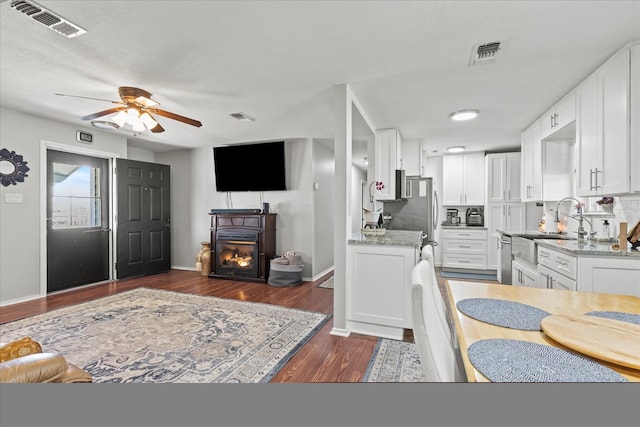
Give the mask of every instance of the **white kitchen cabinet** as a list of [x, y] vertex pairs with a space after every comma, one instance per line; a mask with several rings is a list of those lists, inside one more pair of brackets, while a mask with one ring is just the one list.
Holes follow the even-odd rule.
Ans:
[[424, 162], [425, 160], [423, 143], [418, 140], [408, 140], [402, 142], [402, 165], [405, 170], [406, 176], [418, 176], [425, 177], [425, 166]]
[[537, 287], [543, 288], [569, 290], [575, 291], [577, 287], [576, 281], [565, 276], [543, 265], [538, 264], [538, 282]]
[[520, 184], [521, 178], [521, 156], [520, 152], [514, 152], [510, 153], [488, 154], [485, 156], [486, 166], [485, 171], [487, 179], [487, 203], [508, 202], [520, 202], [521, 198], [520, 196], [521, 192]]
[[411, 305], [411, 275], [413, 267], [417, 264], [419, 256], [419, 248], [411, 246], [373, 245], [358, 245], [348, 245], [350, 275], [347, 290], [348, 319], [353, 332], [399, 340], [403, 338], [403, 329], [412, 328]]
[[535, 268], [524, 263], [514, 260], [512, 263], [512, 284], [516, 286], [539, 287], [538, 273]]
[[542, 143], [540, 133], [540, 120], [538, 119], [525, 130], [521, 135], [521, 200], [524, 202], [542, 201]]
[[498, 230], [505, 230], [515, 232], [520, 232], [523, 224], [523, 210], [520, 202], [521, 186], [521, 153], [517, 152], [510, 153], [487, 154], [485, 158], [486, 163], [487, 191], [487, 206], [485, 210], [485, 225], [488, 229], [487, 264], [487, 269], [498, 270], [498, 252], [500, 237]]
[[475, 229], [471, 227], [462, 227], [458, 228], [444, 228], [442, 231], [443, 269], [462, 269], [487, 270], [487, 231], [485, 228]]
[[574, 290], [588, 292], [606, 293], [632, 295], [640, 297], [640, 258], [636, 256], [589, 256], [573, 255], [538, 245], [537, 253], [538, 271], [540, 275], [540, 286], [561, 289]]
[[626, 257], [579, 257], [578, 291], [632, 295], [640, 297], [640, 258], [630, 256]]
[[522, 203], [489, 203], [485, 210], [485, 225], [488, 229], [487, 260], [487, 268], [491, 270], [498, 270], [499, 251], [500, 241], [500, 234], [497, 230], [516, 232], [524, 232], [524, 211]]
[[442, 205], [447, 206], [483, 206], [485, 203], [485, 167], [484, 152], [469, 153], [450, 155], [443, 155], [443, 181], [442, 185], [443, 199]]
[[399, 131], [395, 129], [376, 130], [374, 147], [375, 153], [374, 173], [375, 177], [369, 180], [375, 180], [383, 182], [384, 188], [375, 193], [376, 200], [395, 200], [396, 177], [395, 172], [398, 169], [403, 169], [402, 164], [402, 140]]
[[574, 91], [573, 90], [552, 107], [540, 118], [541, 134], [541, 139], [543, 140], [555, 133], [559, 131], [566, 126], [576, 120], [576, 96]]
[[630, 159], [636, 159], [634, 164], [632, 160], [631, 171], [631, 191], [640, 192], [640, 167], [638, 167], [638, 159], [640, 159], [640, 43], [631, 48], [630, 83], [630, 140], [631, 154]]
[[637, 166], [630, 157], [631, 151], [630, 128], [630, 48], [619, 52], [577, 87], [576, 150], [576, 195], [584, 196], [608, 195], [626, 193], [630, 191], [631, 165]]

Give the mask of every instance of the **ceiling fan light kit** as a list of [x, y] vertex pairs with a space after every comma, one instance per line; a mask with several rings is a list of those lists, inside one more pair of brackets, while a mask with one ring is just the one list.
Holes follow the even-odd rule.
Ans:
[[[163, 110], [155, 108], [159, 103], [152, 99], [150, 93], [142, 89], [126, 86], [122, 86], [118, 88], [121, 101], [112, 101], [104, 100], [120, 106], [115, 107], [82, 117], [83, 120], [90, 120], [93, 126], [105, 129], [116, 129], [122, 127], [126, 124], [130, 125], [135, 132], [141, 132], [147, 130], [156, 133], [164, 132], [164, 128], [160, 124], [151, 114], [155, 114], [191, 125], [197, 127], [201, 127], [202, 123], [200, 121]], [[56, 93], [56, 95], [98, 100], [102, 99]], [[94, 120], [100, 117], [113, 114], [110, 121]]]
[[116, 123], [111, 121], [99, 120], [92, 120], [91, 122], [92, 126], [96, 127], [96, 128], [112, 130], [113, 129], [118, 129], [120, 126]]

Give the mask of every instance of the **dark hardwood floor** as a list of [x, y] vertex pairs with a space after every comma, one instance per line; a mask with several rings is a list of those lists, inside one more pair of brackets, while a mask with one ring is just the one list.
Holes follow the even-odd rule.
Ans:
[[[333, 289], [317, 288], [330, 274], [314, 282], [304, 282], [300, 285], [289, 287], [274, 287], [264, 283], [206, 278], [194, 271], [171, 270], [170, 272], [149, 276], [102, 283], [60, 292], [41, 298], [0, 308], [0, 324], [9, 322], [64, 307], [100, 298], [140, 287], [154, 288], [201, 295], [205, 295], [285, 306], [329, 314], [333, 314]], [[352, 333], [348, 338], [329, 334], [334, 324], [331, 318], [291, 359], [270, 381], [276, 383], [297, 383], [320, 382], [324, 383], [347, 382], [361, 382], [377, 342], [379, 338]], [[404, 340], [413, 342], [411, 330], [407, 330]], [[437, 274], [442, 289], [445, 280]]]

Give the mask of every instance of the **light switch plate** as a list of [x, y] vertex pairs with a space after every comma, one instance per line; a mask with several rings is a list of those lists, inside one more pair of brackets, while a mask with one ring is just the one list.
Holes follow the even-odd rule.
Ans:
[[5, 203], [23, 203], [23, 194], [19, 193], [6, 193], [5, 196]]

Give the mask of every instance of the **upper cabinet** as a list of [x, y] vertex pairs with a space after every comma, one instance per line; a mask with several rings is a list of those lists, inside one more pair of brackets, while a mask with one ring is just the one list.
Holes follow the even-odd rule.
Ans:
[[452, 206], [473, 206], [484, 205], [485, 201], [485, 167], [484, 152], [449, 155], [443, 155], [443, 181], [442, 185], [443, 199], [442, 204]]
[[631, 48], [630, 83], [630, 140], [631, 154], [630, 159], [636, 159], [631, 161], [631, 191], [640, 192], [640, 168], [638, 164], [640, 157], [640, 44], [637, 44]]
[[[631, 74], [631, 49], [627, 48], [621, 51], [609, 60], [577, 88], [576, 149], [576, 192], [578, 196], [589, 196], [619, 194], [630, 192], [631, 171], [632, 167], [636, 168], [638, 159], [637, 154], [634, 162], [631, 156], [631, 145], [638, 145], [638, 140], [631, 141], [631, 122], [636, 122], [639, 118], [630, 116], [631, 96], [631, 80], [636, 86], [640, 74], [637, 69]], [[638, 52], [636, 44], [634, 55]]]
[[375, 164], [374, 171], [375, 175], [371, 180], [383, 181], [384, 187], [381, 191], [376, 191], [376, 200], [396, 200], [395, 190], [396, 186], [396, 169], [403, 169], [402, 162], [402, 141], [398, 129], [385, 129], [376, 131], [374, 147], [375, 153]]
[[560, 101], [545, 113], [540, 119], [541, 135], [541, 139], [545, 139], [576, 120], [576, 95], [574, 90], [568, 94]]
[[408, 140], [402, 142], [402, 164], [407, 176], [418, 176], [425, 177], [424, 157], [423, 150], [424, 152], [423, 143], [418, 140]]
[[521, 198], [523, 202], [542, 201], [542, 146], [540, 130], [540, 119], [538, 119], [528, 128], [521, 133]]
[[521, 188], [520, 184], [521, 178], [521, 154], [518, 152], [509, 153], [489, 154], [485, 156], [486, 162], [487, 190], [487, 203], [510, 202], [521, 202]]

